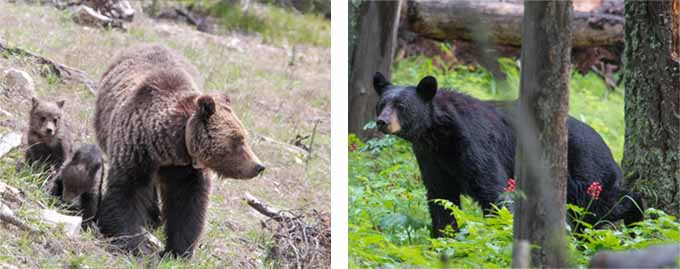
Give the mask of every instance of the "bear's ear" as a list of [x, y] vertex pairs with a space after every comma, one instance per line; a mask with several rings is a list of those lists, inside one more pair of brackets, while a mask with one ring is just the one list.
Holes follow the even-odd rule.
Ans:
[[391, 83], [386, 79], [382, 73], [378, 72], [376, 72], [373, 78], [373, 85], [375, 90], [378, 95], [382, 95], [382, 94]]
[[213, 98], [209, 96], [202, 96], [197, 99], [198, 110], [197, 112], [201, 117], [208, 118], [215, 113], [215, 103]]
[[437, 89], [437, 82], [435, 78], [431, 76], [427, 76], [421, 80], [418, 85], [416, 91], [418, 96], [423, 100], [427, 102], [431, 100], [435, 96]]
[[63, 100], [56, 102], [56, 103], [59, 108], [63, 108], [64, 104], [65, 104], [65, 100]]
[[36, 97], [32, 97], [31, 100], [32, 104], [32, 108], [36, 108], [40, 103], [40, 100]]

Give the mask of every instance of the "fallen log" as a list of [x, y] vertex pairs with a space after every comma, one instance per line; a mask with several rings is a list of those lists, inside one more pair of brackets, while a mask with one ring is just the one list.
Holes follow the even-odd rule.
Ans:
[[643, 249], [617, 252], [607, 251], [598, 252], [590, 261], [589, 267], [592, 268], [675, 268], [678, 266], [677, 262], [680, 257], [680, 244], [669, 244], [667, 245], [661, 245], [653, 246]]
[[[412, 0], [407, 2], [404, 27], [408, 30], [436, 40], [463, 40], [479, 42], [490, 42], [497, 45], [521, 46], [521, 27], [524, 8], [522, 3], [514, 3], [502, 1], [486, 1], [464, 0], [453, 1], [443, 0]], [[573, 31], [572, 42], [573, 47], [610, 45], [623, 40], [623, 33], [624, 19], [622, 15], [606, 13], [605, 7], [588, 12], [573, 11], [572, 27]], [[623, 5], [623, 1], [611, 1], [617, 5]]]
[[48, 66], [52, 73], [63, 80], [66, 80], [84, 84], [93, 95], [96, 95], [97, 82], [89, 77], [84, 71], [61, 64], [55, 61], [26, 50], [16, 47], [10, 47], [4, 40], [0, 39], [0, 51], [13, 55], [26, 57], [34, 59], [37, 63]]

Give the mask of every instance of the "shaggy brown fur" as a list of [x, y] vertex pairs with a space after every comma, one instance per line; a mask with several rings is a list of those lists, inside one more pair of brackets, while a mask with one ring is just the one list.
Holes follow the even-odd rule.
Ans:
[[110, 165], [107, 183], [107, 190], [100, 209], [98, 223], [104, 235], [116, 237], [127, 236], [114, 242], [124, 248], [130, 250], [136, 249], [142, 241], [140, 233], [144, 224], [158, 212], [158, 202], [155, 193], [159, 189], [163, 202], [163, 213], [167, 238], [166, 251], [175, 255], [190, 256], [203, 228], [211, 182], [205, 174], [207, 168], [224, 177], [245, 179], [257, 176], [264, 168], [248, 146], [246, 133], [240, 121], [232, 112], [228, 100], [220, 95], [204, 95], [199, 91], [200, 85], [196, 84], [198, 71], [182, 57], [165, 47], [157, 45], [143, 45], [127, 49], [117, 56], [101, 79], [97, 100], [94, 125], [98, 143], [108, 157]]
[[78, 148], [73, 155], [64, 165], [60, 170], [54, 181], [51, 193], [57, 196], [61, 196], [62, 200], [67, 203], [72, 203], [77, 199], [79, 203], [83, 218], [83, 228], [86, 228], [93, 224], [96, 218], [96, 214], [101, 201], [100, 196], [102, 189], [103, 163], [103, 157], [101, 152], [95, 145], [87, 144]]
[[28, 165], [44, 164], [45, 168], [53, 170], [59, 169], [65, 160], [69, 157], [71, 150], [71, 144], [69, 132], [64, 126], [63, 107], [66, 101], [51, 102], [40, 100], [34, 97], [32, 100], [32, 107], [29, 117], [29, 127], [26, 136], [28, 146], [25, 156], [25, 160]]

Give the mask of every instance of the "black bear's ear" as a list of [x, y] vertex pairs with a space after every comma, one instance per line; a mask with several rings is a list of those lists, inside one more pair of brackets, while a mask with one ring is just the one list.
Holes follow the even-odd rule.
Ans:
[[386, 79], [382, 73], [378, 72], [376, 72], [373, 78], [373, 85], [375, 90], [378, 95], [382, 95], [386, 88], [387, 87], [391, 85], [391, 83]]
[[208, 118], [215, 113], [215, 103], [213, 98], [209, 96], [202, 96], [197, 99], [198, 110], [197, 112], [201, 117]]
[[426, 102], [432, 100], [432, 99], [435, 95], [437, 90], [437, 82], [435, 78], [431, 76], [427, 76], [421, 80], [418, 85], [416, 91], [419, 97]]

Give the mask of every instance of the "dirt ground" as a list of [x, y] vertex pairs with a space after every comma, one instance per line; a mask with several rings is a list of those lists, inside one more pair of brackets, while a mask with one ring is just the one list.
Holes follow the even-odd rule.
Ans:
[[[175, 49], [188, 58], [203, 74], [205, 92], [223, 91], [230, 96], [235, 111], [250, 132], [250, 142], [259, 158], [265, 162], [267, 170], [263, 176], [247, 181], [228, 179], [214, 179], [207, 225], [191, 265], [201, 267], [261, 267], [269, 236], [261, 229], [260, 221], [265, 218], [249, 208], [242, 199], [244, 192], [248, 192], [272, 206], [280, 208], [312, 208], [330, 213], [330, 49], [297, 44], [279, 45], [267, 44], [257, 36], [235, 33], [220, 37], [199, 32], [188, 26], [149, 19], [138, 11], [134, 21], [127, 32], [84, 27], [73, 22], [68, 11], [62, 11], [49, 6], [13, 4], [0, 1], [0, 38], [11, 45], [22, 48], [84, 71], [97, 81], [117, 50], [139, 43], [160, 43]], [[77, 242], [64, 242], [61, 250], [55, 251], [43, 246], [31, 246], [40, 242], [26, 243], [27, 237], [0, 225], [0, 264], [13, 264], [19, 267], [29, 267], [59, 264], [67, 265], [77, 261], [95, 266], [135, 267], [141, 263], [140, 259], [109, 254], [95, 236], [85, 236]], [[44, 68], [25, 58], [0, 54], [0, 71], [10, 67], [21, 69], [29, 73], [35, 81], [38, 97], [50, 100], [65, 99], [69, 123], [76, 143], [95, 143], [92, 121], [95, 97], [81, 84], [61, 81], [53, 75], [45, 75]], [[22, 131], [26, 128], [30, 99], [10, 99], [0, 95], [0, 108], [12, 114], [12, 118], [0, 113], [0, 134], [10, 129]], [[314, 140], [310, 157], [289, 142], [297, 136], [313, 135]], [[15, 175], [7, 171], [14, 169], [9, 158], [20, 158], [21, 153], [14, 153], [0, 162], [0, 181], [10, 181], [4, 175]], [[18, 214], [32, 214], [29, 209]]]

